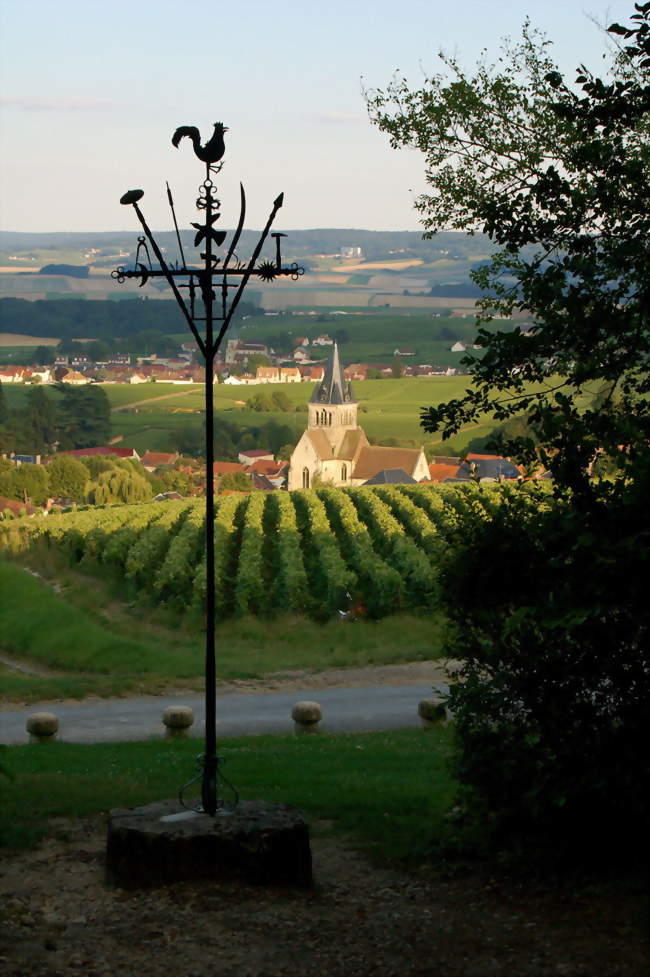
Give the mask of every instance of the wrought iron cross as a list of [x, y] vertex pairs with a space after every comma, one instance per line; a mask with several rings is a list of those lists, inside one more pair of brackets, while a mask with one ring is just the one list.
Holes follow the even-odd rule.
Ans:
[[[196, 232], [193, 246], [205, 248], [200, 253], [202, 267], [188, 267], [184, 255], [171, 192], [167, 183], [167, 196], [173, 219], [180, 255], [180, 263], [167, 264], [138, 204], [145, 193], [141, 190], [131, 190], [123, 195], [120, 202], [133, 207], [144, 232], [139, 238], [133, 270], [119, 266], [111, 275], [120, 284], [131, 278], [140, 279], [140, 288], [153, 278], [166, 278], [205, 362], [206, 510], [206, 572], [207, 578], [205, 678], [205, 751], [201, 758], [201, 798], [203, 811], [214, 816], [218, 808], [217, 785], [220, 758], [216, 755], [216, 701], [214, 515], [214, 400], [213, 396], [214, 360], [248, 282], [253, 276], [269, 283], [280, 276], [297, 280], [305, 270], [295, 263], [285, 267], [281, 258], [281, 233], [274, 233], [276, 248], [275, 261], [257, 262], [274, 220], [283, 202], [282, 192], [274, 201], [270, 215], [248, 262], [241, 261], [236, 251], [245, 220], [246, 202], [244, 187], [240, 184], [240, 217], [225, 256], [219, 256], [218, 249], [226, 242], [227, 232], [215, 229], [221, 206], [212, 177], [220, 172], [223, 164], [225, 125], [215, 122], [213, 136], [202, 146], [197, 127], [181, 126], [175, 132], [171, 141], [176, 148], [185, 136], [191, 140], [197, 157], [207, 166], [205, 180], [200, 186], [196, 206], [203, 215], [203, 221], [191, 222]], [[153, 268], [147, 242], [160, 266]]]

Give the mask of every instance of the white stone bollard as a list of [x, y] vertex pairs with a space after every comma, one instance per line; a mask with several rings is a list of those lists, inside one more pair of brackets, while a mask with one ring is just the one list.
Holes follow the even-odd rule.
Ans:
[[421, 725], [424, 730], [445, 723], [447, 719], [446, 709], [444, 703], [437, 699], [432, 698], [421, 700], [418, 705], [418, 714], [421, 720]]
[[315, 732], [319, 723], [322, 718], [322, 712], [320, 704], [314, 701], [303, 700], [295, 703], [291, 714], [294, 721], [294, 728], [295, 732]]
[[51, 742], [55, 740], [59, 727], [58, 717], [55, 714], [47, 712], [32, 713], [28, 718], [26, 724], [26, 729], [30, 736], [30, 742], [34, 743], [39, 742]]
[[185, 737], [189, 735], [189, 731], [194, 722], [194, 713], [192, 708], [184, 705], [173, 705], [166, 708], [163, 713], [162, 721], [166, 728], [166, 737], [173, 738]]

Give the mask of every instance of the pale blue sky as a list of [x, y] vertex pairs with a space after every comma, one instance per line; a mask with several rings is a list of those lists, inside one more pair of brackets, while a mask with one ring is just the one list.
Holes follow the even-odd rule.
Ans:
[[384, 87], [397, 68], [417, 87], [426, 73], [438, 70], [437, 51], [442, 48], [471, 68], [484, 48], [495, 55], [503, 35], [518, 36], [526, 15], [554, 41], [553, 56], [569, 75], [580, 61], [597, 69], [606, 43], [590, 17], [601, 23], [629, 20], [633, 0], [600, 3], [596, 0], [427, 0], [341, 0], [268, 3], [261, 0], [148, 0], [118, 4], [95, 0], [0, 0], [0, 227], [5, 230], [44, 231], [129, 229], [133, 218], [117, 202], [127, 188], [145, 189], [143, 208], [154, 229], [171, 226], [164, 191], [165, 178], [172, 186], [182, 227], [195, 218], [194, 201], [203, 170], [185, 139], [177, 151], [170, 143], [177, 125], [196, 124], [205, 138], [218, 120], [228, 125], [226, 163], [218, 181], [226, 228], [237, 221], [239, 179], [244, 183], [249, 203], [247, 227], [261, 227], [276, 195], [284, 190], [286, 203], [276, 222], [280, 228], [353, 227], [376, 229], [418, 229], [411, 193], [423, 189], [422, 160], [417, 152], [392, 152], [385, 137], [368, 123], [361, 91], [361, 77], [368, 87]]

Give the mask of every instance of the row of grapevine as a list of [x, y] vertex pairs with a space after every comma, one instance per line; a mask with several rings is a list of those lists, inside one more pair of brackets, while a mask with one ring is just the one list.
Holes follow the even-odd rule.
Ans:
[[264, 536], [263, 516], [266, 499], [264, 493], [254, 493], [249, 496], [243, 516], [243, 523], [235, 583], [233, 604], [235, 613], [239, 614], [250, 613], [261, 613], [268, 608], [268, 590], [263, 575], [262, 549]]
[[[231, 575], [240, 533], [241, 511], [245, 508], [247, 501], [242, 496], [233, 494], [222, 499], [215, 512], [214, 530], [215, 560], [215, 608], [217, 617], [224, 618], [230, 611], [232, 600], [232, 582]], [[207, 589], [207, 577], [206, 556], [205, 551], [193, 577], [192, 607], [199, 612], [205, 608]]]
[[132, 581], [137, 588], [148, 589], [152, 580], [152, 569], [160, 566], [164, 561], [168, 548], [178, 526], [192, 506], [192, 502], [172, 502], [158, 509], [159, 516], [148, 525], [128, 551], [124, 565], [126, 578]]
[[323, 500], [332, 525], [337, 535], [342, 552], [353, 569], [357, 577], [361, 598], [372, 617], [380, 617], [402, 608], [405, 604], [404, 593], [404, 583], [398, 571], [383, 560], [375, 550], [367, 527], [362, 523], [348, 494], [331, 488], [322, 488], [317, 490], [318, 496]]
[[425, 606], [433, 601], [437, 589], [435, 572], [427, 556], [414, 540], [405, 534], [403, 526], [397, 520], [383, 500], [371, 489], [359, 488], [346, 493], [352, 500], [361, 519], [368, 528], [376, 552], [380, 553], [400, 575], [404, 583], [406, 606], [415, 607]]
[[346, 564], [335, 537], [323, 502], [313, 491], [299, 490], [291, 493], [291, 498], [296, 514], [296, 524], [301, 536], [303, 552], [310, 582], [315, 614], [319, 616], [328, 616], [347, 606], [346, 594], [358, 590], [357, 576]]
[[267, 497], [266, 510], [270, 517], [270, 523], [272, 547], [273, 606], [283, 610], [298, 613], [305, 613], [309, 611], [311, 603], [310, 589], [301, 547], [295, 510], [289, 493], [275, 492]]
[[428, 517], [425, 512], [395, 486], [379, 486], [375, 489], [376, 495], [387, 504], [399, 522], [409, 534], [425, 550], [434, 566], [439, 560], [444, 543], [436, 526]]
[[203, 503], [195, 502], [188, 510], [185, 518], [171, 541], [164, 560], [158, 569], [152, 567], [153, 577], [153, 590], [159, 599], [185, 607], [191, 603], [194, 571], [202, 557], [205, 541], [205, 516]]

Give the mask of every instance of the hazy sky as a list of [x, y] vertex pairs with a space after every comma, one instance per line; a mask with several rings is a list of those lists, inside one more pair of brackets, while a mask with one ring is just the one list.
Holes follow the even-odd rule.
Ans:
[[369, 124], [361, 89], [385, 86], [397, 68], [417, 87], [425, 74], [438, 70], [437, 52], [442, 48], [471, 68], [484, 48], [495, 55], [503, 35], [518, 36], [526, 15], [554, 41], [553, 54], [562, 69], [570, 74], [580, 61], [597, 70], [606, 42], [594, 22], [628, 21], [633, 0], [613, 0], [607, 6], [596, 0], [309, 0], [293, 3], [240, 0], [141, 0], [133, 3], [109, 3], [104, 0], [0, 0], [0, 229], [51, 232], [130, 229], [135, 219], [117, 201], [126, 188], [144, 188], [143, 209], [154, 229], [171, 227], [163, 183], [168, 178], [174, 192], [181, 227], [196, 219], [194, 201], [203, 170], [186, 139], [174, 150], [170, 137], [179, 124], [197, 125], [205, 139], [216, 120], [228, 124], [226, 163], [218, 181], [223, 207], [223, 228], [236, 224], [240, 179], [244, 183], [249, 203], [247, 227], [261, 227], [278, 192], [285, 191], [285, 205], [276, 222], [278, 228], [351, 227], [375, 229], [418, 229], [411, 199], [424, 187], [421, 156], [415, 151], [391, 151], [386, 137]]

